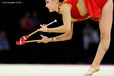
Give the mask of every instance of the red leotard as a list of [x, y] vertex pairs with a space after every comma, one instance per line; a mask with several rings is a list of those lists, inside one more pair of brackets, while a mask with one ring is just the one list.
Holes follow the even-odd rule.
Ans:
[[[74, 22], [76, 22], [84, 20], [90, 15], [93, 19], [96, 19], [101, 17], [101, 11], [104, 5], [108, 0], [84, 0], [84, 2], [89, 14], [85, 15], [86, 16], [81, 16], [77, 6], [78, 2], [78, 0], [68, 0], [70, 1], [65, 1], [60, 4], [70, 4], [72, 6], [71, 10], [71, 14], [72, 18], [77, 19], [79, 19]], [[58, 13], [60, 13], [59, 11]]]

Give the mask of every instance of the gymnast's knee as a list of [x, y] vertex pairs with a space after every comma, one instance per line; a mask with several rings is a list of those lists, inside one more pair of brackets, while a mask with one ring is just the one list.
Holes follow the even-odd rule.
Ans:
[[103, 43], [103, 47], [104, 51], [108, 51], [110, 44], [111, 40], [110, 36], [101, 36], [101, 40]]

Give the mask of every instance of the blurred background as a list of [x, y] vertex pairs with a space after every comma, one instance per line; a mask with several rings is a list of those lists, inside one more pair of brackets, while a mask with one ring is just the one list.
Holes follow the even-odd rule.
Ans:
[[[74, 24], [74, 28], [72, 40], [65, 41], [61, 42], [50, 43], [46, 44], [42, 43], [41, 44], [35, 43], [29, 43], [21, 46], [17, 46], [15, 41], [19, 41], [20, 37], [27, 35], [39, 28], [40, 28], [40, 24], [47, 24], [55, 19], [57, 19], [58, 22], [51, 25], [50, 28], [55, 27], [57, 27], [63, 24], [61, 15], [57, 14], [56, 12], [50, 13], [46, 7], [45, 9], [45, 0], [28, 1], [16, 0], [16, 3], [4, 3], [9, 0], [3, 0], [0, 3], [0, 48], [0, 63], [6, 64], [10, 63], [14, 63], [21, 64], [19, 63], [26, 64], [91, 64], [95, 56], [100, 39], [99, 38], [99, 29], [98, 22], [90, 19], [83, 21], [75, 23]], [[114, 64], [114, 47], [113, 49], [114, 43], [114, 26], [112, 26], [111, 38], [111, 42], [110, 47], [105, 56], [101, 64]], [[29, 40], [37, 39], [41, 39], [40, 34], [47, 35], [45, 36], [51, 37], [56, 36], [61, 34], [59, 33], [46, 33], [38, 32], [29, 38]]]

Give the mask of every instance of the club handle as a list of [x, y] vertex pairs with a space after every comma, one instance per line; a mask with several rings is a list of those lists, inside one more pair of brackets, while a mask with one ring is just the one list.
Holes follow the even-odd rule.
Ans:
[[38, 32], [39, 31], [41, 30], [39, 29], [38, 29], [35, 31], [30, 34], [29, 33], [29, 37]]
[[[39, 31], [41, 30], [39, 29], [37, 29], [37, 30], [33, 32], [30, 34], [29, 33], [29, 37], [38, 32]], [[48, 26], [47, 27], [52, 24], [56, 22], [57, 22], [56, 18], [55, 20], [51, 22], [44, 26]]]
[[36, 42], [43, 41], [41, 40], [29, 40], [31, 41], [26, 41], [26, 43]]
[[46, 26], [48, 27], [50, 25], [56, 22], [57, 22], [56, 18], [55, 20], [45, 25]]

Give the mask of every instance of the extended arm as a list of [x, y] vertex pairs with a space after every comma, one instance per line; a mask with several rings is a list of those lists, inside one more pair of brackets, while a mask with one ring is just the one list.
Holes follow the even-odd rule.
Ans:
[[[61, 14], [62, 14], [62, 19], [63, 19], [63, 25], [60, 26], [59, 27], [55, 27], [55, 28], [45, 28], [45, 26], [43, 28], [42, 25], [41, 26], [42, 28], [40, 30], [44, 32], [65, 33], [65, 32], [68, 32], [69, 30], [71, 30], [71, 7], [68, 4], [65, 4], [61, 6], [61, 9], [60, 10], [62, 12]], [[46, 29], [48, 29], [46, 30]], [[47, 30], [49, 30], [47, 31]], [[44, 28], [44, 29], [43, 29]]]
[[[61, 27], [51, 28], [47, 28], [49, 29], [49, 33], [50, 32], [63, 33], [64, 33], [64, 34], [57, 36], [56, 35], [56, 40], [54, 40], [55, 41], [61, 41], [70, 40], [72, 37], [73, 27], [73, 23], [71, 21], [71, 7], [69, 5], [65, 4], [61, 6], [61, 8], [63, 20], [64, 25], [60, 26]], [[53, 42], [54, 41], [53, 40], [49, 40], [49, 42]]]

